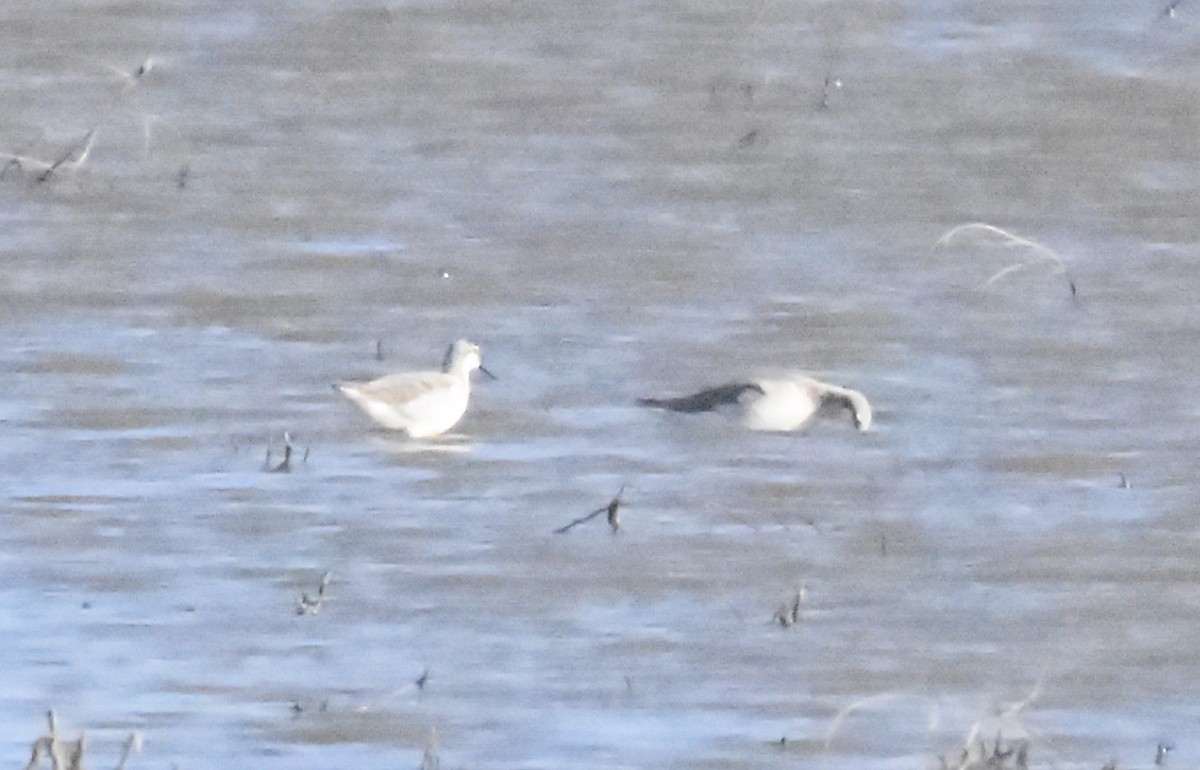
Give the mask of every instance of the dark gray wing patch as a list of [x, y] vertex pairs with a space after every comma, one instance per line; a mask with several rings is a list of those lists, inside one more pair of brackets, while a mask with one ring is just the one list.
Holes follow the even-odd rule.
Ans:
[[653, 398], [638, 398], [638, 404], [649, 407], [666, 409], [672, 411], [690, 413], [710, 411], [719, 406], [739, 403], [741, 395], [751, 391], [764, 394], [763, 387], [754, 383], [733, 383], [705, 390], [690, 395], [674, 398], [657, 399]]

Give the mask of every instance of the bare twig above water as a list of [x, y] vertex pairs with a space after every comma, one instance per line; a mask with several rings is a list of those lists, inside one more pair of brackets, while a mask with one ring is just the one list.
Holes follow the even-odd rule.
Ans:
[[[902, 693], [888, 693], [880, 693], [863, 698], [854, 702], [837, 713], [831, 723], [826, 733], [824, 743], [824, 750], [828, 752], [841, 726], [852, 714], [884, 702], [907, 697], [915, 697]], [[929, 699], [919, 698], [924, 701]]]
[[1072, 298], [1077, 300], [1077, 287], [1062, 257], [1053, 249], [1035, 241], [1022, 237], [996, 226], [984, 223], [970, 223], [955, 227], [943, 234], [936, 242], [935, 249], [948, 248], [952, 241], [968, 237], [991, 240], [1006, 248], [1022, 249], [1031, 256], [1027, 259], [1021, 259], [1001, 269], [986, 280], [980, 288], [987, 288], [1007, 277], [1026, 268], [1041, 265], [1050, 265], [1054, 274], [1062, 274], [1066, 279]]
[[127, 91], [136, 86], [139, 80], [153, 69], [155, 63], [153, 57], [147, 57], [138, 67], [133, 70], [129, 71], [124, 70], [114, 65], [106, 65], [125, 81], [125, 86], [124, 90]]
[[82, 166], [90, 155], [99, 131], [100, 125], [98, 124], [90, 129], [80, 142], [69, 147], [55, 162], [51, 164], [37, 177], [37, 181], [44, 182], [56, 171], [61, 167], [69, 163], [72, 171]]
[[795, 593], [794, 597], [790, 603], [785, 603], [778, 608], [774, 616], [774, 620], [782, 627], [787, 628], [797, 624], [801, 618], [801, 608], [807, 597], [806, 587], [802, 583]]
[[[298, 700], [292, 702], [289, 708], [295, 716], [307, 711], [309, 708]], [[317, 703], [317, 713], [324, 713], [328, 711], [329, 707], [329, 698], [324, 698]]]
[[[946, 756], [941, 757], [941, 766], [947, 770], [1027, 770], [1031, 741], [1041, 737], [1019, 719], [1022, 712], [1041, 696], [1043, 678], [1039, 678], [1032, 690], [1024, 699], [1010, 704], [997, 715], [978, 720], [970, 729], [961, 750], [953, 760], [948, 760]], [[984, 734], [985, 727], [989, 731], [994, 726], [996, 731], [994, 739], [989, 743]], [[1015, 732], [1022, 737], [1005, 739], [1001, 730]]]
[[140, 753], [142, 749], [142, 737], [140, 733], [134, 731], [127, 739], [124, 745], [121, 757], [114, 770], [123, 770], [129, 758], [132, 753]]
[[420, 770], [439, 770], [440, 766], [440, 759], [438, 753], [438, 745], [437, 736], [435, 728], [431, 727], [429, 733], [423, 753]]
[[46, 161], [26, 155], [5, 153], [0, 153], [0, 159], [7, 159], [6, 163], [0, 173], [1, 177], [11, 168], [22, 170], [28, 168], [39, 172], [35, 178], [39, 182], [44, 182], [61, 168], [73, 171], [83, 165], [89, 156], [96, 139], [100, 125], [91, 128], [83, 138], [72, 144], [54, 161]]
[[[1002, 722], [1009, 721], [1014, 723], [1019, 714], [1040, 697], [1042, 692], [1043, 679], [1039, 677], [1032, 690], [1023, 700], [1012, 703], [998, 715], [997, 719]], [[965, 742], [968, 747], [979, 739], [984, 722], [980, 720], [973, 725]]]
[[[1026, 726], [1016, 717], [1038, 697], [1041, 691], [1041, 679], [1025, 699], [1010, 705], [999, 713], [980, 720], [972, 725], [959, 751], [949, 757], [945, 755], [939, 757], [942, 770], [1028, 770], [1028, 754], [1032, 739], [1038, 738], [1037, 734]], [[937, 703], [928, 697], [901, 692], [887, 692], [870, 696], [856, 701], [840, 711], [833, 720], [825, 736], [824, 749], [828, 752], [842, 724], [854, 713], [877, 707], [890, 701], [908, 700], [928, 705], [930, 729], [937, 723]], [[1001, 733], [1001, 728], [1017, 734], [1020, 738], [1006, 740]], [[984, 737], [984, 731], [996, 728], [995, 739], [990, 741]]]
[[[49, 758], [51, 770], [82, 770], [86, 744], [85, 735], [82, 730], [74, 740], [60, 738], [55, 711], [51, 710], [47, 712], [48, 726], [48, 734], [35, 740], [31, 746], [31, 758], [24, 770], [37, 770], [42, 767], [43, 759]], [[132, 752], [141, 752], [142, 744], [141, 734], [135, 731], [126, 739], [122, 756], [116, 766], [116, 770], [123, 770]]]
[[1006, 741], [998, 732], [991, 744], [981, 738], [963, 748], [956, 758], [949, 760], [944, 755], [939, 758], [942, 770], [1027, 770], [1028, 762], [1029, 740], [1023, 739]]
[[35, 740], [31, 747], [31, 758], [25, 770], [33, 770], [42, 766], [42, 758], [49, 757], [52, 770], [82, 770], [85, 745], [85, 734], [81, 731], [75, 740], [65, 740], [59, 737], [56, 713], [52, 709], [47, 712], [48, 734]]
[[[267, 472], [274, 473], [289, 473], [293, 470], [291, 462], [294, 451], [294, 446], [290, 432], [285, 431], [283, 435], [284, 441], [284, 456], [281, 462], [276, 465], [272, 466], [271, 462], [272, 456], [272, 446], [271, 439], [268, 439], [264, 468]], [[306, 463], [311, 449], [311, 444], [307, 444], [301, 459], [301, 463]]]
[[296, 608], [296, 613], [300, 615], [312, 614], [313, 615], [318, 614], [327, 588], [330, 582], [332, 575], [331, 571], [326, 571], [322, 577], [315, 597], [310, 597], [307, 593], [303, 593], [297, 601]]
[[265, 466], [269, 473], [291, 473], [291, 467], [290, 463], [293, 447], [289, 432], [284, 432], [284, 456], [281, 462], [273, 467], [271, 464], [271, 446], [269, 441], [268, 443]]
[[821, 100], [818, 107], [819, 110], [823, 110], [828, 109], [831, 92], [842, 89], [842, 82], [840, 78], [836, 78], [832, 74], [828, 74], [824, 80]]
[[401, 696], [409, 697], [415, 692], [417, 699], [423, 697], [425, 688], [429, 685], [432, 679], [430, 666], [426, 666], [420, 676], [407, 682], [403, 686], [354, 706], [353, 710], [357, 713], [368, 713], [378, 711], [389, 702]]
[[621, 528], [619, 512], [622, 503], [620, 495], [624, 488], [624, 484], [615, 498], [611, 501], [606, 510], [607, 515], [606, 520], [610, 527], [613, 534], [616, 534]]
[[[0, 171], [0, 178], [10, 169], [29, 170], [35, 173], [34, 179], [38, 182], [46, 182], [54, 175], [78, 170], [85, 164], [91, 154], [101, 130], [125, 103], [132, 91], [154, 67], [155, 61], [149, 56], [136, 68], [128, 71], [112, 65], [108, 65], [124, 82], [122, 87], [103, 110], [100, 116], [80, 139], [70, 144], [51, 161], [21, 153], [0, 153], [0, 160], [6, 161]], [[142, 113], [144, 154], [148, 154], [152, 128], [156, 124], [167, 125], [187, 145], [187, 140], [165, 120], [157, 115]], [[181, 167], [176, 179], [179, 189], [185, 187], [189, 172], [189, 166], [186, 161]]]
[[576, 526], [591, 520], [603, 513], [607, 513], [607, 520], [614, 534], [620, 530], [620, 522], [619, 513], [620, 507], [624, 504], [621, 498], [626, 485], [622, 484], [621, 488], [611, 501], [605, 506], [596, 509], [582, 516], [559, 528], [554, 530], [554, 534], [564, 534]]

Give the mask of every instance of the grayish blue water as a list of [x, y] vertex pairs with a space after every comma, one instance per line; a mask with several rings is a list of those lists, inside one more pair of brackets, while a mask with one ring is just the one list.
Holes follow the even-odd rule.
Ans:
[[[86, 729], [90, 766], [110, 766], [131, 730], [147, 741], [129, 767], [417, 767], [428, 749], [448, 768], [925, 768], [960, 750], [971, 728], [1032, 738], [1032, 766], [1148, 766], [1159, 740], [1175, 743], [1174, 766], [1197, 766], [1200, 665], [1197, 409], [1200, 153], [1200, 7], [1146, 3], [785, 2], [600, 4], [545, 2], [54, 3], [0, 7], [0, 151], [26, 157], [0, 175], [0, 666], [0, 758], [18, 767], [54, 707], [68, 730]], [[799, 369], [865, 391], [878, 412], [872, 433], [827, 420], [796, 436], [749, 434], [722, 420], [639, 411], [636, 396], [672, 394], [779, 367]], [[480, 383], [454, 436], [419, 444], [375, 428], [328, 387], [333, 381], [436, 366], [446, 343], [472, 337], [500, 381]], [[975, 237], [934, 245], [951, 226], [982, 220], [1060, 253], [1077, 291], [1045, 260], [984, 287], [989, 276], [1032, 253]], [[626, 484], [621, 534], [597, 520], [558, 537], [551, 530], [606, 502]], [[86, 162], [43, 173], [29, 158], [55, 162], [97, 128]], [[803, 584], [808, 595], [800, 624], [781, 629], [771, 616]], [[278, 463], [285, 430], [298, 446], [292, 474], [264, 473], [267, 446]], [[296, 615], [294, 603], [333, 571], [319, 615]]]

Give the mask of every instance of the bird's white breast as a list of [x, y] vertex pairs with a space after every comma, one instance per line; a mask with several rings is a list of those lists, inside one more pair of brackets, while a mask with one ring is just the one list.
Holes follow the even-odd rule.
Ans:
[[796, 430], [813, 416], [819, 407], [819, 400], [811, 390], [801, 383], [791, 380], [766, 379], [757, 381], [764, 393], [749, 392], [742, 398], [743, 412], [740, 422], [748, 429], [763, 431], [789, 431]]

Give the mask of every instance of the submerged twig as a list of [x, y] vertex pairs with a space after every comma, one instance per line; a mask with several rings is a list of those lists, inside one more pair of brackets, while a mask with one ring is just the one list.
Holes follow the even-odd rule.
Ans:
[[326, 571], [322, 577], [315, 597], [310, 597], [307, 593], [303, 593], [297, 601], [296, 609], [296, 613], [300, 615], [311, 614], [313, 615], [318, 614], [326, 589], [330, 582], [332, 574], [331, 571]]
[[614, 534], [620, 530], [619, 509], [624, 504], [621, 498], [626, 484], [622, 484], [621, 488], [611, 501], [605, 506], [598, 508], [579, 518], [553, 531], [554, 534], [564, 534], [574, 527], [589, 521], [603, 513], [607, 513], [607, 520]]
[[993, 225], [979, 222], [966, 224], [955, 227], [943, 234], [936, 242], [935, 248], [945, 248], [958, 236], [968, 234], [994, 236], [1005, 247], [1026, 249], [1033, 254], [1033, 258], [1016, 262], [1001, 269], [986, 280], [980, 288], [987, 288], [1004, 278], [1028, 267], [1043, 264], [1052, 264], [1054, 273], [1061, 273], [1066, 279], [1072, 298], [1077, 300], [1077, 287], [1062, 257], [1054, 250], [1040, 243], [1025, 238]]

